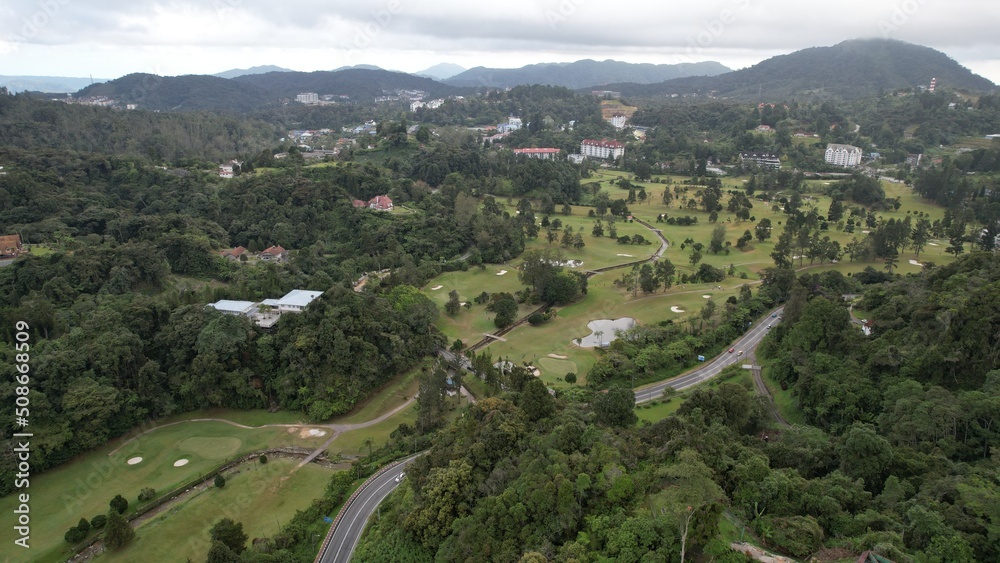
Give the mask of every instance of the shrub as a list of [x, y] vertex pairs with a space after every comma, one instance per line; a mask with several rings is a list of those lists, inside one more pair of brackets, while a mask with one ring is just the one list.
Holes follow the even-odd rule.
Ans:
[[107, 516], [103, 514], [100, 514], [93, 517], [90, 522], [93, 529], [103, 529], [107, 522]]
[[543, 324], [546, 320], [545, 315], [539, 312], [533, 312], [527, 319], [529, 323], [533, 326], [537, 326]]
[[215, 487], [219, 488], [223, 488], [224, 487], [226, 483], [226, 479], [220, 474], [215, 476], [214, 483]]
[[64, 536], [64, 540], [69, 543], [73, 544], [77, 543], [81, 541], [86, 537], [87, 533], [74, 526], [67, 531]]
[[577, 376], [574, 372], [570, 372], [565, 375], [564, 379], [567, 383], [571, 384], [575, 384], [577, 380]]
[[122, 495], [118, 494], [111, 500], [109, 504], [111, 509], [115, 510], [117, 513], [122, 514], [127, 510], [128, 506], [128, 501]]
[[157, 495], [155, 489], [148, 487], [146, 487], [140, 490], [138, 497], [139, 502], [151, 500]]
[[269, 461], [268, 460], [267, 456], [262, 454], [262, 455], [259, 456], [259, 461], [261, 464], [265, 464]]

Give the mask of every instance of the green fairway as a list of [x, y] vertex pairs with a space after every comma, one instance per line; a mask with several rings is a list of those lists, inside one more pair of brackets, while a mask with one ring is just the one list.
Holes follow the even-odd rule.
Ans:
[[368, 454], [368, 447], [365, 443], [366, 439], [371, 439], [373, 449], [379, 447], [389, 439], [389, 435], [403, 423], [413, 426], [417, 418], [417, 404], [413, 404], [389, 418], [375, 425], [360, 429], [348, 431], [340, 434], [326, 450], [329, 455], [334, 458], [338, 456], [359, 456]]
[[[109, 500], [120, 493], [135, 507], [140, 489], [150, 487], [164, 493], [200, 475], [210, 472], [228, 458], [273, 446], [319, 447], [328, 436], [311, 436], [295, 429], [281, 428], [244, 429], [218, 422], [191, 422], [160, 428], [131, 442], [112, 455], [108, 455], [118, 443], [100, 448], [56, 469], [32, 476], [30, 492], [31, 508], [31, 545], [33, 561], [63, 561], [72, 555], [73, 549], [62, 539], [65, 532], [83, 517], [88, 519], [107, 512]], [[0, 549], [0, 561], [22, 560], [21, 548], [7, 541]], [[14, 495], [0, 499], [0, 510], [11, 514], [16, 506]], [[130, 465], [128, 459], [142, 458], [141, 462]], [[174, 463], [184, 458], [189, 461], [178, 467]]]
[[374, 393], [370, 398], [358, 405], [350, 412], [342, 416], [334, 418], [330, 423], [343, 424], [354, 424], [373, 420], [398, 407], [417, 394], [418, 388], [417, 376], [424, 364], [420, 364], [405, 374], [394, 379]]
[[266, 464], [248, 463], [225, 475], [227, 484], [221, 489], [210, 487], [197, 492], [177, 505], [147, 521], [136, 530], [136, 538], [131, 545], [121, 551], [102, 554], [96, 561], [204, 561], [210, 547], [210, 529], [219, 519], [230, 518], [243, 524], [243, 529], [250, 539], [273, 535], [300, 510], [307, 508], [313, 499], [320, 497], [333, 471], [315, 464], [309, 464], [292, 473], [300, 459], [273, 458]]

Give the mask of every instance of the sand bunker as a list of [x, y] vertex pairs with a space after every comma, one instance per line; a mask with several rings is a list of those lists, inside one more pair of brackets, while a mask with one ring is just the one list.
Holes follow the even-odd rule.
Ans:
[[430, 289], [433, 291], [435, 291], [440, 289], [444, 286], [440, 285], [438, 285], [433, 287]]
[[174, 467], [181, 467], [189, 463], [189, 459], [180, 459], [176, 461], [173, 464]]
[[677, 306], [672, 306], [671, 309], [672, 312], [677, 313], [683, 313], [686, 311]]
[[[578, 345], [581, 347], [591, 347], [604, 346], [617, 339], [619, 332], [634, 327], [637, 323], [634, 319], [627, 317], [611, 320], [606, 319], [590, 321], [586, 327], [592, 331], [590, 335], [579, 340]], [[598, 339], [597, 331], [601, 332], [600, 339]]]
[[133, 457], [128, 460], [127, 459], [127, 464], [131, 465], [135, 465], [143, 461], [143, 457]]
[[629, 254], [622, 254], [620, 253], [616, 255], [620, 257], [633, 257], [633, 255]]
[[528, 365], [526, 368], [527, 370], [532, 373], [534, 377], [540, 377], [541, 373], [539, 369], [537, 367]]
[[712, 296], [709, 294], [705, 294], [701, 296], [706, 299], [710, 299]]
[[508, 271], [504, 269], [496, 273], [497, 276], [501, 276], [506, 274], [507, 272]]
[[862, 230], [862, 234], [870, 234], [870, 230]]
[[568, 359], [568, 356], [551, 353], [547, 355], [552, 358], [559, 359]]
[[915, 260], [911, 259], [909, 260], [909, 264], [916, 266], [922, 266], [924, 265]]
[[940, 246], [940, 245], [936, 243], [930, 242], [931, 243], [927, 243], [931, 246], [936, 246], [934, 247]]

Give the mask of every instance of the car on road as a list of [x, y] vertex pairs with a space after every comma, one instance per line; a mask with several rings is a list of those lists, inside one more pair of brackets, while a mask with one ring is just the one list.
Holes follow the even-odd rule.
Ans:
[[742, 356], [744, 352], [741, 349], [739, 352], [738, 350], [737, 356]]
[[769, 323], [767, 326], [767, 329], [771, 329], [772, 327], [771, 323], [770, 325]]
[[777, 317], [777, 313], [772, 313], [771, 316], [772, 318], [776, 318]]
[[395, 479], [395, 482], [398, 483], [405, 478], [406, 473], [405, 472], [401, 472]]
[[735, 349], [734, 348], [730, 348], [728, 351], [728, 353], [733, 353]]

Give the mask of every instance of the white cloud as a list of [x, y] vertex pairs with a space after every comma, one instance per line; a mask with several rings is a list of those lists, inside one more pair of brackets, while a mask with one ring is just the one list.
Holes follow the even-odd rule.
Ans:
[[455, 0], [373, 0], [326, 2], [319, 0], [157, 0], [149, 3], [119, 0], [40, 0], [0, 5], [0, 65], [6, 74], [94, 75], [115, 76], [153, 66], [174, 73], [214, 72], [238, 66], [273, 64], [304, 70], [330, 69], [343, 64], [366, 63], [403, 70], [417, 70], [445, 60], [469, 66], [517, 67], [528, 63], [592, 58], [664, 63], [715, 60], [732, 67], [748, 66], [772, 55], [862, 37], [890, 37], [941, 49], [970, 68], [987, 69], [994, 81], [1000, 80], [996, 61], [1000, 60], [1000, 38], [993, 28], [1000, 19], [1000, 3], [960, 0], [946, 3], [932, 0], [846, 0], [824, 4], [787, 0], [724, 0], [690, 3], [590, 0], [507, 0], [503, 2], [467, 2]]

